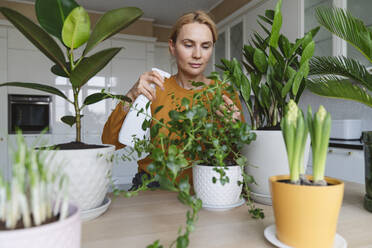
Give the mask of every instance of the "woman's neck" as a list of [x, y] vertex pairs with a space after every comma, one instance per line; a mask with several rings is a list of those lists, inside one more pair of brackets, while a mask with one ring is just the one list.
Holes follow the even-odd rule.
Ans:
[[203, 74], [201, 74], [197, 76], [190, 76], [183, 74], [185, 73], [178, 72], [175, 77], [178, 84], [183, 88], [188, 90], [192, 89], [196, 89], [198, 87], [193, 86], [192, 83], [193, 82], [202, 82], [208, 85], [210, 82], [210, 80], [206, 78]]

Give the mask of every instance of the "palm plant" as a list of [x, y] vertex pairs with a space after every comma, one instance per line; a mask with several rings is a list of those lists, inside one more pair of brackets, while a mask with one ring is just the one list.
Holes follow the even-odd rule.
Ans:
[[[121, 31], [139, 18], [144, 13], [136, 7], [126, 7], [112, 10], [105, 13], [98, 21], [91, 32], [90, 19], [88, 14], [83, 7], [79, 6], [74, 0], [36, 0], [35, 5], [35, 11], [40, 27], [22, 14], [14, 10], [4, 7], [0, 7], [0, 12], [35, 46], [55, 64], [51, 67], [51, 72], [58, 76], [68, 78], [73, 92], [73, 99], [71, 99], [58, 89], [51, 86], [37, 83], [19, 82], [9, 82], [0, 84], [0, 86], [12, 86], [29, 88], [38, 90], [61, 97], [74, 106], [75, 115], [71, 116], [62, 116], [61, 121], [71, 126], [76, 125], [76, 142], [81, 142], [81, 121], [83, 108], [88, 105], [96, 103], [109, 97], [103, 93], [95, 93], [86, 97], [83, 102], [79, 102], [79, 94], [86, 83], [107, 65], [123, 47], [117, 47], [105, 49], [89, 55], [100, 43]], [[77, 49], [85, 44], [85, 47], [80, 57], [75, 57]], [[55, 36], [61, 43], [67, 54], [65, 54], [59, 45], [51, 35]], [[129, 101], [124, 95], [120, 98]]]
[[[320, 75], [307, 81], [307, 87], [314, 93], [323, 96], [352, 100], [357, 101], [366, 105], [372, 108], [372, 94], [368, 91], [372, 91], [372, 75], [361, 63], [354, 59], [341, 56], [336, 57], [316, 57], [310, 61], [310, 75]], [[346, 10], [335, 8], [318, 8], [316, 11], [316, 17], [320, 24], [333, 33], [346, 41], [353, 46], [365, 57], [372, 63], [372, 30], [366, 27], [363, 21], [354, 17]]]

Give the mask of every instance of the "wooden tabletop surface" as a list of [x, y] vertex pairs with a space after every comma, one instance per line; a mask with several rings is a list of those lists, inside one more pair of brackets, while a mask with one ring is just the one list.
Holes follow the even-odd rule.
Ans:
[[[144, 192], [132, 198], [121, 197], [114, 199], [107, 212], [99, 218], [83, 223], [82, 236], [82, 248], [114, 248], [135, 247], [144, 248], [159, 238], [165, 248], [176, 238], [179, 225], [185, 226], [185, 215], [188, 208], [179, 202], [174, 193], [159, 190], [155, 191]], [[190, 248], [203, 248], [214, 247], [226, 248], [255, 247], [253, 248], [273, 247], [264, 237], [264, 228], [274, 223], [274, 218], [271, 206], [256, 204], [265, 210], [265, 220], [256, 220], [249, 218], [248, 209], [245, 205], [228, 211], [220, 212], [214, 212], [203, 210], [199, 211], [199, 218], [195, 230], [190, 237]], [[372, 248], [372, 214], [363, 209], [364, 185], [346, 182], [344, 198], [338, 224], [337, 232], [346, 239], [349, 248]]]

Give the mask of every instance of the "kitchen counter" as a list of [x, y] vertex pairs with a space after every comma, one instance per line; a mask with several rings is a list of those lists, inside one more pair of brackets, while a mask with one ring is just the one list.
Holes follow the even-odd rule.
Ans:
[[[133, 248], [143, 248], [158, 239], [167, 247], [176, 237], [179, 226], [184, 225], [187, 208], [177, 200], [175, 193], [160, 191], [144, 192], [130, 199], [122, 197], [114, 199], [107, 212], [99, 218], [83, 223], [82, 236], [82, 248], [122, 248], [126, 247]], [[263, 209], [266, 216], [264, 220], [254, 220], [249, 217], [247, 206], [242, 206], [226, 212], [214, 212], [203, 210], [199, 211], [199, 218], [195, 230], [190, 236], [190, 248], [205, 248], [210, 247], [231, 248], [250, 247], [254, 248], [273, 247], [264, 237], [264, 228], [274, 223], [274, 218], [271, 206], [256, 204]], [[347, 182], [345, 186], [344, 200], [339, 219], [337, 232], [347, 240], [349, 248], [372, 248], [372, 233], [371, 228], [372, 214], [363, 209], [364, 186], [359, 184]]]

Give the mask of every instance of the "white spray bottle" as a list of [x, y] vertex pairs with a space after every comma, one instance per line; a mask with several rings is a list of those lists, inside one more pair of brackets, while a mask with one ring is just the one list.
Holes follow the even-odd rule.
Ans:
[[[146, 106], [149, 101], [147, 97], [142, 94], [137, 97], [124, 120], [123, 124], [119, 133], [119, 142], [130, 147], [134, 147], [134, 137], [139, 139], [143, 139], [144, 137], [148, 137], [148, 130], [142, 130], [142, 124], [145, 119], [149, 121], [151, 114], [151, 110], [149, 107], [146, 111]], [[166, 72], [156, 68], [152, 68], [152, 70], [157, 72], [164, 78], [168, 78], [172, 75]], [[142, 109], [148, 114], [140, 113], [138, 115], [138, 111]], [[150, 85], [155, 88], [154, 84]]]

